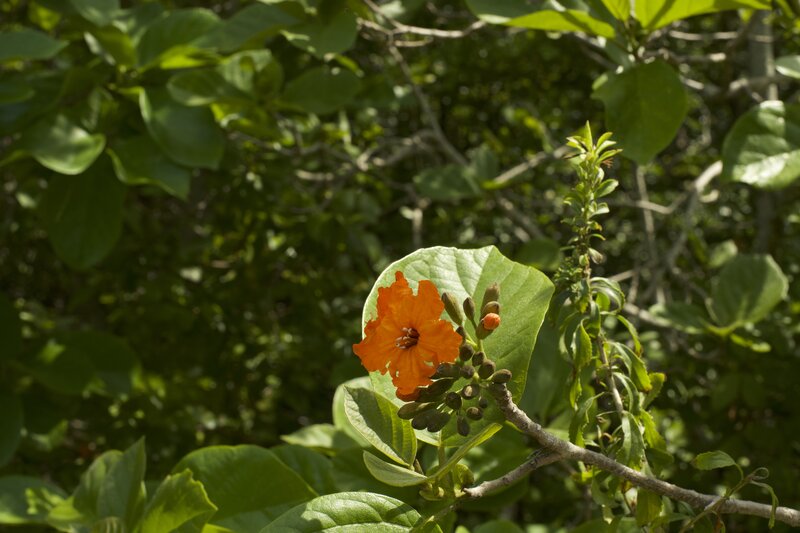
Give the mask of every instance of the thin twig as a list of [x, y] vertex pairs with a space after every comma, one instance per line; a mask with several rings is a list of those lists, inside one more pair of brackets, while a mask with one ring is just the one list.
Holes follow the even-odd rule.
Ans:
[[486, 481], [474, 487], [463, 489], [467, 499], [478, 499], [515, 483], [539, 468], [563, 459], [559, 454], [545, 452], [543, 453], [539, 452], [531, 456], [526, 462], [497, 479]]
[[[493, 391], [494, 398], [506, 419], [512, 423], [521, 431], [531, 436], [543, 447], [562, 459], [579, 461], [596, 467], [628, 481], [634, 485], [675, 500], [682, 501], [696, 508], [705, 508], [717, 500], [717, 495], [703, 494], [693, 490], [684, 488], [644, 474], [620, 463], [604, 455], [575, 445], [559, 438], [546, 431], [513, 403], [510, 392], [506, 389], [500, 391]], [[772, 515], [772, 506], [746, 500], [728, 499], [719, 506], [719, 512], [724, 513], [749, 515], [769, 519]], [[775, 519], [795, 527], [800, 527], [800, 511], [785, 507], [778, 507], [775, 511]]]

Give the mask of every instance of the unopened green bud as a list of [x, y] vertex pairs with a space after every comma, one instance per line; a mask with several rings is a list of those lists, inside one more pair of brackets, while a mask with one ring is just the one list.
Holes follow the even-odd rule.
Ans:
[[430, 432], [438, 432], [446, 425], [450, 418], [450, 415], [447, 414], [440, 411], [432, 411], [430, 416], [428, 422], [426, 429]]
[[471, 378], [474, 374], [475, 370], [472, 366], [468, 365], [464, 365], [460, 370], [461, 376], [467, 379]]
[[483, 416], [483, 410], [478, 407], [471, 407], [467, 409], [465, 413], [467, 417], [473, 420], [480, 420]]
[[460, 370], [457, 366], [451, 363], [443, 363], [438, 366], [436, 371], [432, 377], [432, 379], [451, 378], [458, 377]]
[[445, 397], [444, 401], [447, 406], [455, 410], [459, 410], [462, 405], [462, 400], [458, 393], [453, 392], [449, 392]]
[[478, 402], [478, 406], [484, 409], [488, 408], [489, 404], [489, 402], [487, 398], [482, 396], [483, 397], [480, 397]]
[[467, 297], [463, 302], [463, 309], [467, 318], [471, 320], [474, 320], [476, 308], [474, 300], [470, 297]]
[[478, 370], [478, 374], [481, 379], [486, 379], [493, 375], [495, 371], [496, 367], [495, 362], [488, 360], [483, 362], [480, 366]]
[[500, 297], [500, 291], [498, 283], [493, 283], [487, 287], [484, 293], [481, 307], [483, 308], [491, 302], [498, 302]]
[[458, 326], [455, 331], [462, 337], [462, 342], [465, 342], [466, 338], [466, 332], [463, 326]]
[[500, 304], [496, 301], [491, 301], [482, 306], [481, 317], [491, 313], [498, 314], [500, 313]]
[[510, 370], [506, 369], [502, 369], [491, 375], [490, 380], [495, 383], [500, 384], [504, 384], [509, 382], [512, 378], [512, 374]]
[[469, 344], [463, 344], [459, 350], [459, 356], [462, 361], [467, 361], [472, 357], [475, 352], [473, 347]]
[[454, 378], [444, 378], [436, 381], [432, 384], [421, 390], [420, 397], [421, 400], [428, 401], [443, 394], [451, 388], [454, 382]]
[[462, 388], [460, 392], [461, 396], [465, 399], [471, 399], [475, 397], [479, 394], [480, 390], [478, 386], [473, 384], [469, 384]]
[[463, 315], [460, 310], [454, 297], [446, 292], [441, 293], [441, 298], [444, 304], [447, 313], [453, 321], [457, 324], [463, 324], [464, 319]]
[[413, 402], [403, 405], [398, 411], [398, 417], [407, 420], [414, 418], [418, 414], [433, 408], [438, 404], [432, 402], [426, 403]]
[[468, 421], [463, 416], [459, 416], [457, 420], [457, 430], [460, 435], [465, 437], [469, 435], [470, 431], [470, 427]]
[[485, 356], [484, 352], [480, 351], [480, 352], [475, 353], [472, 358], [472, 364], [475, 366], [480, 366], [485, 360]]

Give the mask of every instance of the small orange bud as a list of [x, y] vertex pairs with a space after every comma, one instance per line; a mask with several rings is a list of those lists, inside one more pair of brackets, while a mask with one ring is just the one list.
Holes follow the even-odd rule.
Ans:
[[499, 327], [501, 320], [499, 315], [495, 313], [488, 313], [481, 319], [481, 323], [487, 331], [492, 331]]
[[405, 402], [411, 402], [416, 401], [419, 397], [421, 392], [420, 388], [415, 388], [412, 392], [408, 393], [401, 393], [399, 389], [396, 392], [396, 396], [401, 400]]

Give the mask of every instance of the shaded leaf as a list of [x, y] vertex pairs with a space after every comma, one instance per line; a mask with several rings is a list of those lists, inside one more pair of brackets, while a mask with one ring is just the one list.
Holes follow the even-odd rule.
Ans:
[[330, 69], [326, 67], [317, 67], [305, 71], [301, 75], [287, 83], [282, 99], [287, 104], [315, 114], [326, 114], [334, 112], [348, 104], [356, 95], [360, 88], [360, 82], [358, 77], [348, 70], [336, 69]]
[[42, 32], [27, 28], [0, 32], [0, 63], [18, 60], [41, 60], [51, 58], [67, 45], [67, 43], [53, 38]]
[[709, 308], [719, 326], [731, 328], [747, 323], [759, 322], [788, 294], [788, 280], [770, 255], [739, 255], [724, 266], [720, 273], [712, 282], [711, 299]]
[[185, 200], [188, 196], [191, 178], [189, 170], [170, 161], [161, 151], [154, 141], [145, 135], [118, 140], [108, 149], [116, 174], [120, 181], [129, 185], [154, 185], [173, 195]]
[[106, 140], [103, 134], [91, 134], [74, 123], [63, 114], [56, 114], [44, 118], [25, 130], [20, 140], [20, 147], [26, 150], [42, 165], [58, 173], [70, 175], [80, 174], [90, 167], [103, 151]]
[[606, 125], [609, 130], [614, 132], [614, 138], [623, 150], [622, 155], [640, 164], [646, 164], [658, 153], [671, 143], [683, 121], [689, 108], [685, 89], [677, 73], [663, 61], [657, 60], [650, 63], [640, 63], [618, 74], [609, 73], [606, 81], [594, 89], [593, 96], [603, 101], [605, 108]]
[[385, 462], [369, 452], [365, 451], [363, 453], [364, 463], [371, 474], [380, 481], [389, 485], [400, 487], [419, 485], [427, 481], [427, 477], [414, 471], [406, 467], [402, 467], [392, 463]]

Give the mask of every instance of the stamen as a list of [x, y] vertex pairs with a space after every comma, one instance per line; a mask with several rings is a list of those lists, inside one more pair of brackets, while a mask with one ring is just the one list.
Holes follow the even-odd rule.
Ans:
[[395, 340], [396, 347], [403, 349], [407, 349], [415, 346], [418, 342], [419, 337], [419, 333], [413, 328], [409, 327], [402, 328], [403, 336], [399, 337]]

